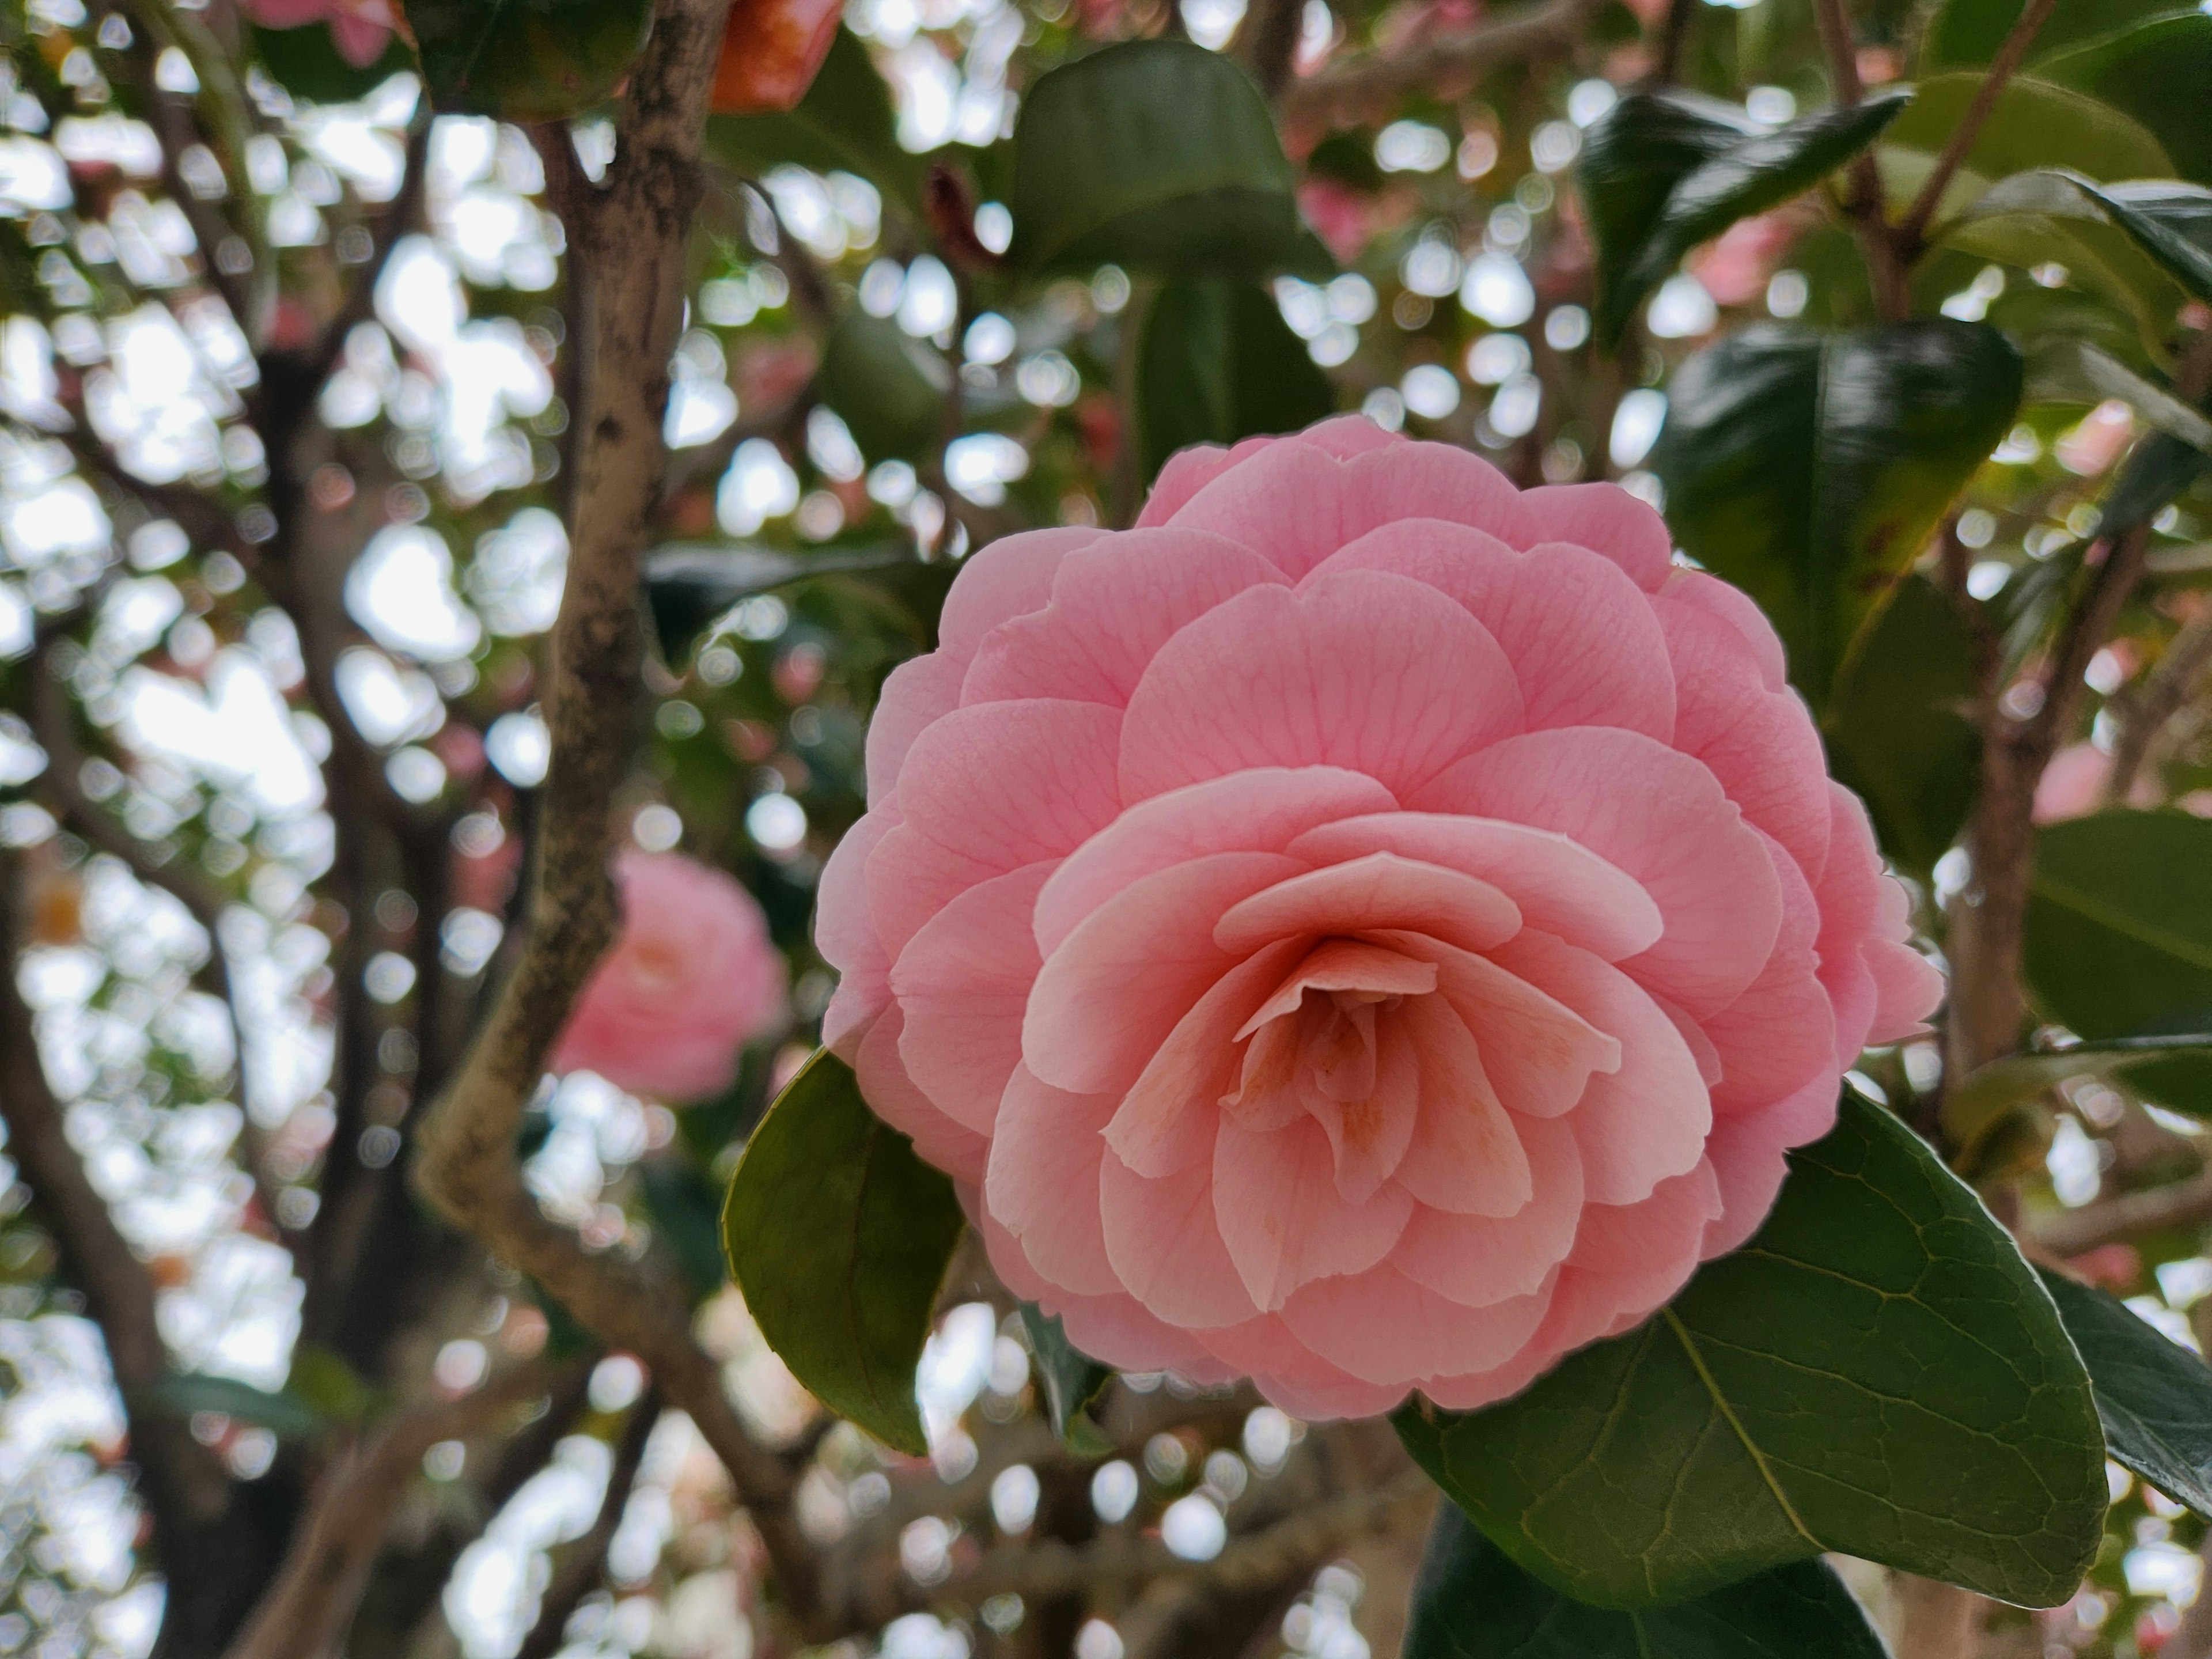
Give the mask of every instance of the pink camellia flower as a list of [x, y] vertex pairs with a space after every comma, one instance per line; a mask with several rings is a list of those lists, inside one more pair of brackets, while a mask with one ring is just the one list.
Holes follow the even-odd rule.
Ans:
[[619, 856], [615, 872], [623, 916], [619, 938], [586, 983], [550, 1063], [552, 1071], [591, 1070], [631, 1093], [679, 1102], [714, 1095], [732, 1083], [744, 1044], [782, 1025], [787, 1018], [786, 964], [769, 940], [763, 912], [749, 891], [726, 874], [679, 855], [629, 850]]
[[817, 936], [844, 976], [824, 1028], [873, 1106], [957, 1180], [1006, 1285], [1065, 1317], [1071, 1340], [1110, 1364], [1217, 1380], [1248, 1373], [1273, 1401], [1310, 1417], [1381, 1412], [1418, 1389], [1443, 1407], [1468, 1408], [1513, 1393], [1576, 1346], [1634, 1325], [1760, 1223], [1784, 1177], [1784, 1153], [1833, 1124], [1839, 1077], [1867, 1042], [1905, 1035], [1938, 1000], [1940, 980], [1906, 945], [1906, 897], [1881, 872], [1862, 805], [1826, 777], [1820, 743], [1769, 625], [1736, 589], [1674, 564], [1658, 515], [1609, 484], [1519, 490], [1468, 452], [1391, 437], [1358, 417], [1171, 460], [1133, 531], [1053, 530], [1007, 538], [971, 557], [950, 592], [937, 650], [893, 673], [868, 736], [869, 809], [824, 872]]
[[270, 28], [291, 28], [325, 21], [335, 45], [346, 62], [362, 69], [378, 61], [401, 21], [396, 6], [389, 0], [240, 0], [241, 9], [252, 21]]

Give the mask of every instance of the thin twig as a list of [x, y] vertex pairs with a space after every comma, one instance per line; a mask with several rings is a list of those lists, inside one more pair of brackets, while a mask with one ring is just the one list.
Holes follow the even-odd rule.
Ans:
[[307, 1514], [297, 1527], [278, 1576], [226, 1655], [226, 1659], [318, 1659], [337, 1651], [355, 1614], [395, 1510], [416, 1477], [429, 1449], [442, 1441], [465, 1439], [485, 1431], [544, 1387], [544, 1376], [536, 1366], [523, 1366], [458, 1400], [434, 1401], [403, 1413], [331, 1467], [318, 1484]]
[[536, 1622], [515, 1656], [515, 1659], [549, 1659], [562, 1647], [568, 1621], [605, 1575], [607, 1551], [622, 1521], [653, 1430], [662, 1413], [659, 1391], [649, 1389], [635, 1405], [617, 1445], [605, 1492], [592, 1527], [569, 1547], [543, 1596]]
[[2044, 1218], [2028, 1229], [2034, 1243], [2059, 1258], [2075, 1256], [2107, 1243], [2130, 1239], [2146, 1232], [2200, 1224], [2212, 1218], [2212, 1169], [2185, 1182], [2126, 1194]]
[[1601, 0], [1547, 0], [1470, 28], [1437, 34], [1397, 53], [1371, 52], [1343, 61], [1288, 88], [1282, 103], [1285, 125], [1296, 132], [1316, 135], [1338, 127], [1359, 124], [1405, 94], [1419, 91], [1449, 95], [1507, 64], [1565, 55], [1583, 42], [1589, 21], [1601, 8]]
[[2057, 0], [2030, 0], [1995, 55], [1964, 115], [1947, 141], [1935, 167], [1893, 234], [1899, 258], [1908, 264], [1916, 259], [1923, 247], [1924, 234], [1947, 188], [1991, 113], [1999, 97], [2057, 3]]
[[1650, 85], [1659, 88], [1674, 84], [1680, 77], [1682, 55], [1686, 48], [1691, 18], [1702, 0], [1671, 0], [1659, 33], [1658, 47], [1650, 77]]
[[[1910, 314], [1911, 299], [1905, 269], [1884, 215], [1884, 189], [1879, 167], [1870, 149], [1857, 155], [1847, 173], [1848, 186], [1842, 205], [1861, 246], [1877, 309], [1887, 321], [1901, 321]], [[1854, 107], [1863, 100], [1864, 88], [1857, 67], [1856, 45], [1844, 0], [1815, 0], [1814, 12], [1836, 102], [1839, 107]]]
[[2169, 722], [2188, 700], [2212, 661], [2212, 605], [2208, 605], [2179, 630], [2160, 655], [2156, 668], [2134, 696], [2123, 702], [2123, 717], [2107, 792], [2110, 799], [2126, 802], [2144, 765], [2152, 760]]

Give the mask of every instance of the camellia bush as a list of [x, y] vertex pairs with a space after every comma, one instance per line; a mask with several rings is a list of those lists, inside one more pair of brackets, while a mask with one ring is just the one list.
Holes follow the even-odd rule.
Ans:
[[2212, 1655], [2212, 12], [2122, 0], [0, 0], [0, 1653], [46, 1659], [2203, 1659]]

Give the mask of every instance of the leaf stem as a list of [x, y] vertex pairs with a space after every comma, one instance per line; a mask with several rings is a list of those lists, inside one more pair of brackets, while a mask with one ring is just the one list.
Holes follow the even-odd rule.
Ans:
[[1995, 108], [1995, 104], [2057, 4], [2057, 0], [2030, 0], [2001, 46], [1966, 111], [1948, 140], [1933, 169], [1894, 234], [1894, 242], [1899, 260], [1909, 266], [1925, 251], [1925, 233], [1948, 185]]
[[[1860, 152], [1848, 172], [1849, 187], [1841, 204], [1861, 244], [1877, 310], [1886, 321], [1903, 321], [1911, 314], [1911, 298], [1905, 268], [1892, 231], [1883, 216], [1884, 190], [1878, 166], [1870, 149]], [[1858, 71], [1853, 33], [1844, 0], [1814, 0], [1815, 16], [1838, 106], [1854, 107], [1864, 100], [1864, 86]]]

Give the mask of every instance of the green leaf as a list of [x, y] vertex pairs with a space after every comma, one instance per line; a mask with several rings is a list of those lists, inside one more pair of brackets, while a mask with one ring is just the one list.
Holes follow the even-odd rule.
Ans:
[[697, 641], [740, 600], [795, 581], [832, 573], [891, 569], [918, 565], [912, 549], [891, 544], [868, 544], [799, 555], [755, 544], [743, 544], [730, 546], [670, 545], [653, 550], [643, 562], [642, 581], [656, 641], [665, 663], [680, 667]]
[[1884, 851], [1905, 867], [1925, 873], [1957, 838], [1972, 802], [1980, 758], [1980, 736], [1968, 713], [1979, 691], [1973, 639], [1956, 605], [1927, 580], [1913, 575], [1899, 585], [1890, 604], [1863, 634], [1835, 681], [1823, 732], [1834, 775], [1865, 799]]
[[849, 171], [896, 193], [910, 211], [920, 211], [921, 173], [921, 161], [896, 143], [895, 114], [889, 93], [861, 41], [841, 25], [818, 74], [798, 106], [787, 112], [711, 116], [707, 122], [705, 148], [709, 157], [739, 173], [756, 176], [779, 164], [795, 164], [819, 172]]
[[1825, 1562], [1811, 1561], [1784, 1565], [1676, 1606], [1639, 1612], [1599, 1609], [1570, 1600], [1522, 1571], [1452, 1504], [1440, 1505], [1413, 1593], [1403, 1659], [1887, 1659], [1887, 1650], [1850, 1594]]
[[1684, 254], [1738, 221], [1800, 194], [1865, 148], [1899, 112], [1913, 94], [1904, 90], [1883, 94], [1853, 107], [1827, 111], [1775, 130], [1765, 130], [1739, 110], [1677, 94], [1637, 94], [1623, 99], [1589, 131], [1577, 170], [1598, 245], [1599, 299], [1596, 320], [1601, 343], [1611, 348], [1641, 301], [1671, 273]]
[[[2212, 1031], [2212, 822], [2176, 811], [2141, 811], [2117, 809], [2048, 827], [2040, 833], [2027, 920], [2024, 969], [2033, 999], [2047, 1017], [2087, 1040]], [[2181, 1054], [2137, 1063], [2128, 1070], [2129, 1084], [2185, 1111], [2212, 1112], [2212, 1062]]]
[[2112, 535], [2150, 519], [2194, 483], [2212, 463], [2202, 450], [2162, 432], [2151, 434], [2134, 447], [2101, 508], [2100, 530]]
[[326, 25], [319, 22], [300, 27], [279, 29], [248, 25], [254, 53], [271, 76], [295, 98], [324, 103], [348, 102], [361, 100], [392, 76], [416, 67], [414, 56], [395, 33], [380, 58], [367, 66], [356, 66], [339, 53]]
[[359, 1423], [379, 1404], [379, 1392], [369, 1386], [342, 1356], [328, 1348], [312, 1344], [301, 1344], [294, 1352], [283, 1396], [294, 1399], [322, 1419], [335, 1422]]
[[945, 437], [945, 408], [952, 384], [951, 369], [936, 349], [904, 333], [894, 321], [854, 309], [839, 320], [826, 340], [814, 387], [819, 399], [843, 419], [859, 447], [871, 461], [890, 459], [915, 459], [934, 449]]
[[2118, 1038], [2077, 1043], [2063, 1049], [2007, 1056], [1981, 1066], [1945, 1090], [1942, 1109], [1945, 1133], [1962, 1151], [1971, 1149], [1990, 1127], [2014, 1109], [2032, 1102], [2057, 1084], [2081, 1078], [2124, 1076], [2130, 1066], [2163, 1057], [2212, 1060], [2212, 1034], [2193, 1033], [2181, 1036]]
[[2212, 302], [2212, 190], [2177, 181], [2153, 180], [2105, 185], [2067, 169], [2045, 168], [2005, 179], [1973, 204], [1964, 217], [1970, 222], [2017, 212], [2099, 222], [2120, 229], [2179, 285], [2197, 299]]
[[1055, 1432], [1079, 1451], [1091, 1452], [1108, 1445], [1089, 1419], [1088, 1408], [1100, 1397], [1115, 1373], [1075, 1348], [1067, 1340], [1060, 1316], [1046, 1315], [1035, 1304], [1022, 1303], [1020, 1310]]
[[1393, 1419], [1413, 1455], [1519, 1565], [1567, 1594], [1597, 1605], [1634, 1608], [1679, 1601], [1827, 1550], [1850, 1553], [2025, 1605], [2053, 1606], [2071, 1597], [2100, 1541], [2106, 1496], [2100, 1439], [2087, 1377], [2051, 1304], [2010, 1238], [1926, 1146], [1889, 1114], [1847, 1091], [1836, 1128], [1817, 1146], [1796, 1152], [1777, 1209], [1746, 1248], [1705, 1266], [1673, 1304], [1635, 1332], [1583, 1350], [1512, 1401], [1470, 1415], [1445, 1414], [1417, 1401]]
[[2206, 453], [2212, 454], [2212, 422], [2177, 398], [2091, 344], [2079, 339], [2057, 338], [2044, 342], [2027, 360], [2025, 395], [2028, 401], [2093, 404], [2113, 398], [2128, 403], [2148, 423]]
[[1682, 547], [1702, 563], [1750, 592], [1776, 626], [1790, 652], [1792, 680], [1819, 711], [1852, 641], [1886, 600], [1959, 490], [2012, 424], [2023, 370], [2018, 353], [1995, 328], [1949, 319], [1928, 319], [1831, 336], [1770, 325], [1745, 328], [1689, 358], [1672, 377], [1668, 417], [1649, 463], [1665, 484], [1668, 520]]
[[1330, 385], [1267, 292], [1250, 283], [1216, 280], [1171, 284], [1158, 293], [1145, 316], [1138, 362], [1136, 398], [1143, 464], [1149, 479], [1174, 452], [1195, 442], [1231, 443], [1251, 435], [1297, 430], [1329, 414], [1335, 404]]
[[625, 77], [645, 42], [652, 15], [651, 0], [403, 0], [405, 15], [416, 41], [434, 107], [443, 112], [489, 115], [521, 124], [568, 119], [606, 100]]
[[[2007, 80], [1963, 160], [1960, 178], [1946, 194], [1946, 211], [1985, 191], [1993, 181], [2030, 170], [2063, 166], [2100, 180], [2170, 176], [2172, 167], [2157, 138], [2122, 112], [2088, 95], [2021, 75]], [[1985, 78], [1979, 71], [1937, 75], [1920, 82], [1912, 105], [1883, 133], [1881, 148], [1887, 187], [1908, 199], [1917, 193], [1927, 173], [1966, 114]]]
[[317, 1437], [329, 1426], [328, 1418], [291, 1391], [272, 1392], [231, 1377], [193, 1372], [167, 1376], [146, 1391], [146, 1401], [156, 1409], [180, 1418], [210, 1412], [268, 1429], [283, 1438], [304, 1439]]
[[1104, 261], [1170, 276], [1256, 276], [1310, 261], [1294, 201], [1295, 178], [1263, 98], [1234, 62], [1187, 41], [1148, 39], [1109, 46], [1048, 72], [1021, 105], [1015, 136], [1012, 263], [1020, 269], [1085, 270]]
[[894, 1449], [921, 1456], [928, 1449], [914, 1392], [914, 1374], [930, 1329], [934, 1302], [965, 1220], [948, 1178], [918, 1158], [907, 1138], [885, 1126], [867, 1109], [850, 1067], [828, 1050], [818, 1051], [774, 1103], [738, 1160], [723, 1217], [723, 1238], [732, 1273], [763, 1336], [801, 1383], [829, 1407]]
[[2045, 1268], [2038, 1270], [2089, 1371], [2111, 1457], [2197, 1514], [2212, 1519], [2212, 1370], [2202, 1358], [2169, 1339], [2110, 1295]]

